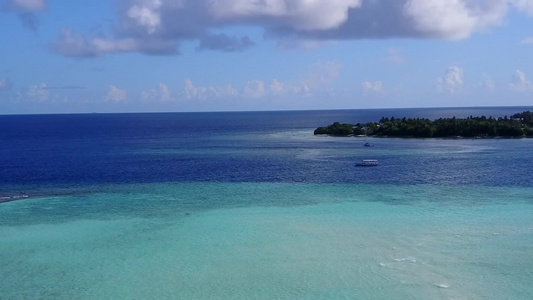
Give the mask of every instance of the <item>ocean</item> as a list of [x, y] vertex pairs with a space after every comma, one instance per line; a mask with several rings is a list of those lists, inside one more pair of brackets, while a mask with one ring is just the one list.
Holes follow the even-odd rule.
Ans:
[[[434, 139], [366, 138], [374, 146], [364, 147], [365, 138], [314, 136], [312, 130], [336, 121], [350, 123], [377, 121], [382, 117], [426, 117], [509, 116], [533, 107], [477, 107], [461, 108], [246, 112], [34, 115], [0, 115], [0, 299], [499, 299], [532, 299], [533, 288], [533, 139]], [[362, 159], [378, 159], [379, 167], [354, 167]]]

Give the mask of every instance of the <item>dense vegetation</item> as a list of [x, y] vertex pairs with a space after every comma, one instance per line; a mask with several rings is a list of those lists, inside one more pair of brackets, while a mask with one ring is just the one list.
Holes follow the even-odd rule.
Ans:
[[533, 112], [527, 111], [515, 114], [509, 118], [508, 116], [496, 118], [482, 116], [480, 117], [469, 117], [465, 119], [454, 118], [441, 118], [433, 121], [425, 118], [388, 118], [384, 117], [378, 122], [372, 122], [364, 124], [359, 123], [355, 124], [343, 124], [336, 122], [326, 127], [320, 127], [315, 130], [313, 134], [325, 134], [337, 136], [362, 135], [377, 136], [406, 137], [455, 137], [459, 136], [466, 137], [522, 137], [526, 136], [533, 137]]

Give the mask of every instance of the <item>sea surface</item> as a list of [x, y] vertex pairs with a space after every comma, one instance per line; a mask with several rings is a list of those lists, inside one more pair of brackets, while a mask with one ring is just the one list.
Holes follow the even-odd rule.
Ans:
[[[0, 115], [0, 299], [11, 299], [470, 299], [533, 299], [533, 139], [416, 139], [313, 136], [313, 129], [336, 121], [350, 123], [377, 121], [382, 117], [426, 117], [509, 116], [533, 107], [480, 107], [472, 108], [402, 109], [264, 112], [112, 114], [36, 115]], [[378, 167], [354, 167], [362, 159], [379, 159]], [[362, 146], [368, 140], [373, 147]]]

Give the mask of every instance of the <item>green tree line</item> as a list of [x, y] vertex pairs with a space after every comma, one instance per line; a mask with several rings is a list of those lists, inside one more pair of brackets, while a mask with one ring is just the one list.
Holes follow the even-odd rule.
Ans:
[[501, 117], [497, 118], [481, 116], [482, 117], [452, 118], [441, 118], [434, 120], [430, 120], [426, 118], [390, 118], [384, 117], [377, 122], [351, 124], [335, 122], [331, 125], [324, 127], [319, 127], [314, 131], [314, 135], [323, 134], [338, 136], [360, 135], [402, 137], [453, 137], [457, 136], [468, 137], [522, 137], [526, 136], [533, 137], [533, 113], [529, 111], [524, 112], [515, 114], [510, 117]]

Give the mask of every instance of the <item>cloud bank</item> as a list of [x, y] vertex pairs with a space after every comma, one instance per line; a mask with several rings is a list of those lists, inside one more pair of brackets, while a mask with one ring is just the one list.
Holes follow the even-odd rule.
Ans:
[[[61, 55], [81, 57], [90, 57], [123, 52], [139, 52], [166, 55], [179, 53], [179, 44], [184, 41], [199, 41], [198, 50], [219, 50], [229, 52], [242, 51], [256, 44], [250, 37], [229, 35], [223, 31], [234, 26], [249, 26], [264, 29], [266, 38], [275, 39], [282, 45], [299, 44], [294, 41], [304, 42], [355, 39], [407, 38], [456, 40], [467, 38], [473, 34], [500, 25], [511, 10], [521, 11], [533, 16], [533, 0], [328, 0], [190, 0], [121, 0], [118, 11], [117, 23], [109, 37], [89, 37], [76, 33], [70, 29], [64, 29], [58, 40], [52, 43], [52, 50]], [[45, 0], [10, 0], [21, 7], [41, 8]]]
[[254, 99], [271, 98], [289, 96], [305, 96], [316, 93], [327, 91], [331, 85], [339, 76], [342, 66], [340, 63], [332, 61], [319, 61], [310, 66], [309, 70], [296, 82], [282, 82], [277, 79], [272, 79], [270, 83], [260, 80], [250, 80], [241, 88], [237, 88], [232, 85], [228, 85], [220, 87], [214, 86], [203, 86], [195, 85], [191, 79], [184, 80], [184, 97], [189, 100], [204, 100], [218, 98], [231, 98], [240, 97], [246, 99]]

